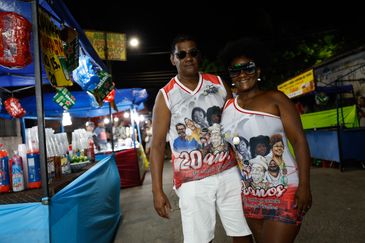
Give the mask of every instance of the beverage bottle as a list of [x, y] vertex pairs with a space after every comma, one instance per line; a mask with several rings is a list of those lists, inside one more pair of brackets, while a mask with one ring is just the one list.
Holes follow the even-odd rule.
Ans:
[[8, 152], [4, 149], [3, 144], [0, 144], [0, 193], [5, 192], [9, 192], [10, 190], [10, 183], [9, 166]]
[[12, 167], [11, 165], [12, 171], [12, 188], [14, 192], [23, 191], [24, 189], [24, 185], [23, 166], [22, 159], [19, 155], [17, 151], [14, 151], [14, 155], [12, 158]]
[[24, 188], [27, 188], [28, 178], [28, 169], [27, 158], [26, 154], [27, 154], [26, 144], [19, 144], [18, 147], [18, 153], [21, 158], [22, 158], [23, 165], [22, 169], [23, 168], [24, 186]]
[[88, 144], [89, 146], [87, 152], [87, 156], [90, 162], [95, 162], [95, 153], [94, 142], [92, 138], [89, 138], [88, 140]]
[[40, 188], [41, 186], [41, 182], [40, 163], [40, 156], [39, 151], [30, 151], [27, 153], [28, 169], [28, 188], [32, 189], [33, 188]]

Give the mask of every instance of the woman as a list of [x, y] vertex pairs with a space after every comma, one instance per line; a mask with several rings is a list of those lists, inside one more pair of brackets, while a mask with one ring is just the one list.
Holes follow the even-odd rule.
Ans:
[[[254, 137], [278, 134], [282, 135], [283, 146], [287, 147], [287, 138], [294, 148], [296, 162], [288, 150], [284, 151], [282, 156], [287, 166], [292, 166], [293, 172], [288, 176], [288, 185], [267, 183], [265, 188], [258, 188], [253, 185], [242, 181], [243, 185], [249, 184], [241, 190], [245, 216], [257, 243], [270, 242], [293, 242], [299, 230], [304, 214], [311, 208], [311, 198], [309, 170], [311, 161], [308, 147], [299, 116], [290, 100], [282, 93], [278, 91], [263, 91], [259, 89], [258, 84], [261, 80], [262, 70], [261, 68], [267, 58], [264, 54], [262, 45], [256, 40], [252, 39], [241, 39], [226, 46], [221, 55], [223, 61], [228, 68], [230, 77], [237, 90], [237, 96], [227, 101], [222, 116], [223, 133], [228, 141], [233, 145], [234, 138], [232, 134], [243, 137], [249, 141]], [[268, 169], [272, 157], [269, 153], [266, 157], [260, 156], [261, 161], [265, 160]], [[250, 161], [252, 179], [252, 170], [256, 165]], [[273, 163], [270, 170], [275, 170]], [[255, 154], [250, 154], [254, 158]]]
[[283, 159], [284, 147], [284, 143], [281, 134], [275, 134], [270, 137], [270, 144], [272, 148], [272, 156], [271, 160], [274, 160], [279, 167], [282, 171], [285, 176], [287, 173], [286, 165]]

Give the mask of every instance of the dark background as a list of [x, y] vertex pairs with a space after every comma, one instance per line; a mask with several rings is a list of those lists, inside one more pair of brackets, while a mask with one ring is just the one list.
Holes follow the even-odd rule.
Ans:
[[[283, 50], [302, 40], [309, 39], [314, 39], [324, 34], [331, 34], [345, 38], [349, 48], [359, 44], [364, 38], [364, 22], [363, 10], [359, 5], [346, 3], [339, 6], [300, 6], [299, 2], [296, 6], [270, 7], [257, 7], [245, 6], [243, 2], [221, 2], [222, 7], [201, 7], [177, 1], [176, 6], [155, 7], [145, 6], [142, 2], [139, 7], [126, 7], [126, 4], [118, 1], [101, 1], [96, 4], [84, 1], [64, 0], [65, 3], [76, 20], [84, 30], [106, 31], [126, 33], [127, 37], [138, 36], [141, 43], [138, 51], [127, 47], [127, 61], [110, 61], [108, 64], [111, 70], [117, 88], [126, 88], [135, 87], [146, 88], [149, 94], [149, 98], [146, 105], [151, 111], [157, 91], [177, 73], [169, 60], [170, 41], [179, 33], [189, 33], [196, 37], [204, 58], [214, 62], [218, 53], [228, 41], [245, 36], [258, 36], [269, 43], [271, 48], [278, 53]], [[278, 83], [285, 81], [279, 79]]]

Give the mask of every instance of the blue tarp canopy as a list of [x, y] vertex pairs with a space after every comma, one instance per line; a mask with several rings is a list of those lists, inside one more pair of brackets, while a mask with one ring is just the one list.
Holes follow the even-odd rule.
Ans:
[[[108, 69], [98, 56], [81, 28], [70, 13], [63, 1], [59, 0], [45, 1], [47, 0], [39, 0], [39, 5], [50, 14], [56, 25], [64, 24], [76, 29], [79, 35], [80, 44], [83, 54], [89, 56], [94, 64], [104, 70]], [[23, 68], [8, 68], [0, 65], [0, 87], [35, 86], [34, 64], [33, 62]], [[71, 117], [91, 117], [109, 115], [109, 104], [105, 103], [101, 108], [93, 106], [92, 101], [89, 96], [85, 91], [71, 91], [76, 99], [76, 104], [69, 110]], [[116, 90], [115, 102], [119, 112], [130, 108], [143, 109], [143, 103], [147, 98], [147, 93], [145, 89], [123, 89]], [[11, 12], [15, 12], [21, 15], [33, 23], [32, 18], [32, 11], [30, 2], [18, 0], [9, 0], [7, 1], [0, 1], [0, 11]], [[46, 93], [43, 95], [44, 105], [44, 113], [45, 117], [62, 117], [63, 109], [52, 100], [55, 93]], [[36, 117], [36, 99], [34, 95], [31, 97], [26, 97], [20, 100], [21, 105], [26, 111], [26, 117]], [[12, 119], [10, 118], [3, 106], [0, 112], [0, 118]], [[48, 84], [49, 82], [46, 76], [44, 68], [42, 66], [42, 75], [43, 83]], [[33, 58], [33, 38], [31, 38], [31, 46], [30, 50]]]
[[[72, 95], [76, 98], [76, 103], [68, 110], [72, 118], [73, 117], [89, 117], [104, 116], [109, 114], [109, 103], [105, 102], [102, 107], [93, 107], [92, 100], [89, 96], [86, 91], [71, 91]], [[115, 103], [119, 111], [123, 111], [132, 108], [139, 110], [143, 109], [144, 107], [143, 103], [148, 97], [146, 89], [136, 88], [132, 88], [130, 89], [115, 89]], [[44, 105], [44, 111], [45, 117], [62, 117], [63, 108], [53, 101], [54, 93], [46, 93], [43, 95]], [[37, 117], [36, 108], [36, 96], [29, 96], [31, 97], [26, 97], [20, 100], [21, 105], [26, 111], [25, 117]], [[10, 115], [6, 111], [5, 109], [2, 109], [0, 113], [1, 118], [11, 119]]]
[[[49, 1], [43, 0], [39, 0], [39, 5], [53, 16], [54, 21], [59, 22], [58, 25], [64, 24], [73, 28], [75, 28], [78, 33], [81, 47], [83, 52], [93, 60], [95, 64], [100, 66], [100, 69], [107, 70], [106, 66], [100, 59], [88, 40], [84, 32], [75, 20], [65, 5], [62, 0], [55, 0]], [[0, 87], [28, 86], [32, 86], [35, 84], [34, 67], [34, 63], [32, 63], [23, 68], [8, 68], [0, 65]], [[32, 18], [31, 3], [29, 2], [17, 0], [8, 0], [4, 1], [0, 1], [0, 11], [7, 12], [15, 12], [23, 16], [31, 23], [33, 23]], [[43, 83], [49, 83], [43, 67], [42, 69], [42, 73]], [[31, 46], [30, 50], [32, 55], [32, 61], [33, 59], [33, 38], [31, 38]]]

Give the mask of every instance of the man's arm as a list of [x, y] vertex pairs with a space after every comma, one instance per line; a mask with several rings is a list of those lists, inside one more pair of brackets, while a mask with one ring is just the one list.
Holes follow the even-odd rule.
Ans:
[[155, 103], [153, 110], [153, 115], [152, 128], [153, 132], [151, 149], [150, 162], [151, 167], [152, 187], [153, 197], [155, 210], [161, 217], [168, 218], [171, 207], [168, 199], [163, 190], [162, 184], [163, 180], [162, 175], [164, 163], [164, 154], [166, 142], [166, 137], [170, 124], [171, 114], [165, 102], [163, 95], [160, 90], [156, 98]]

